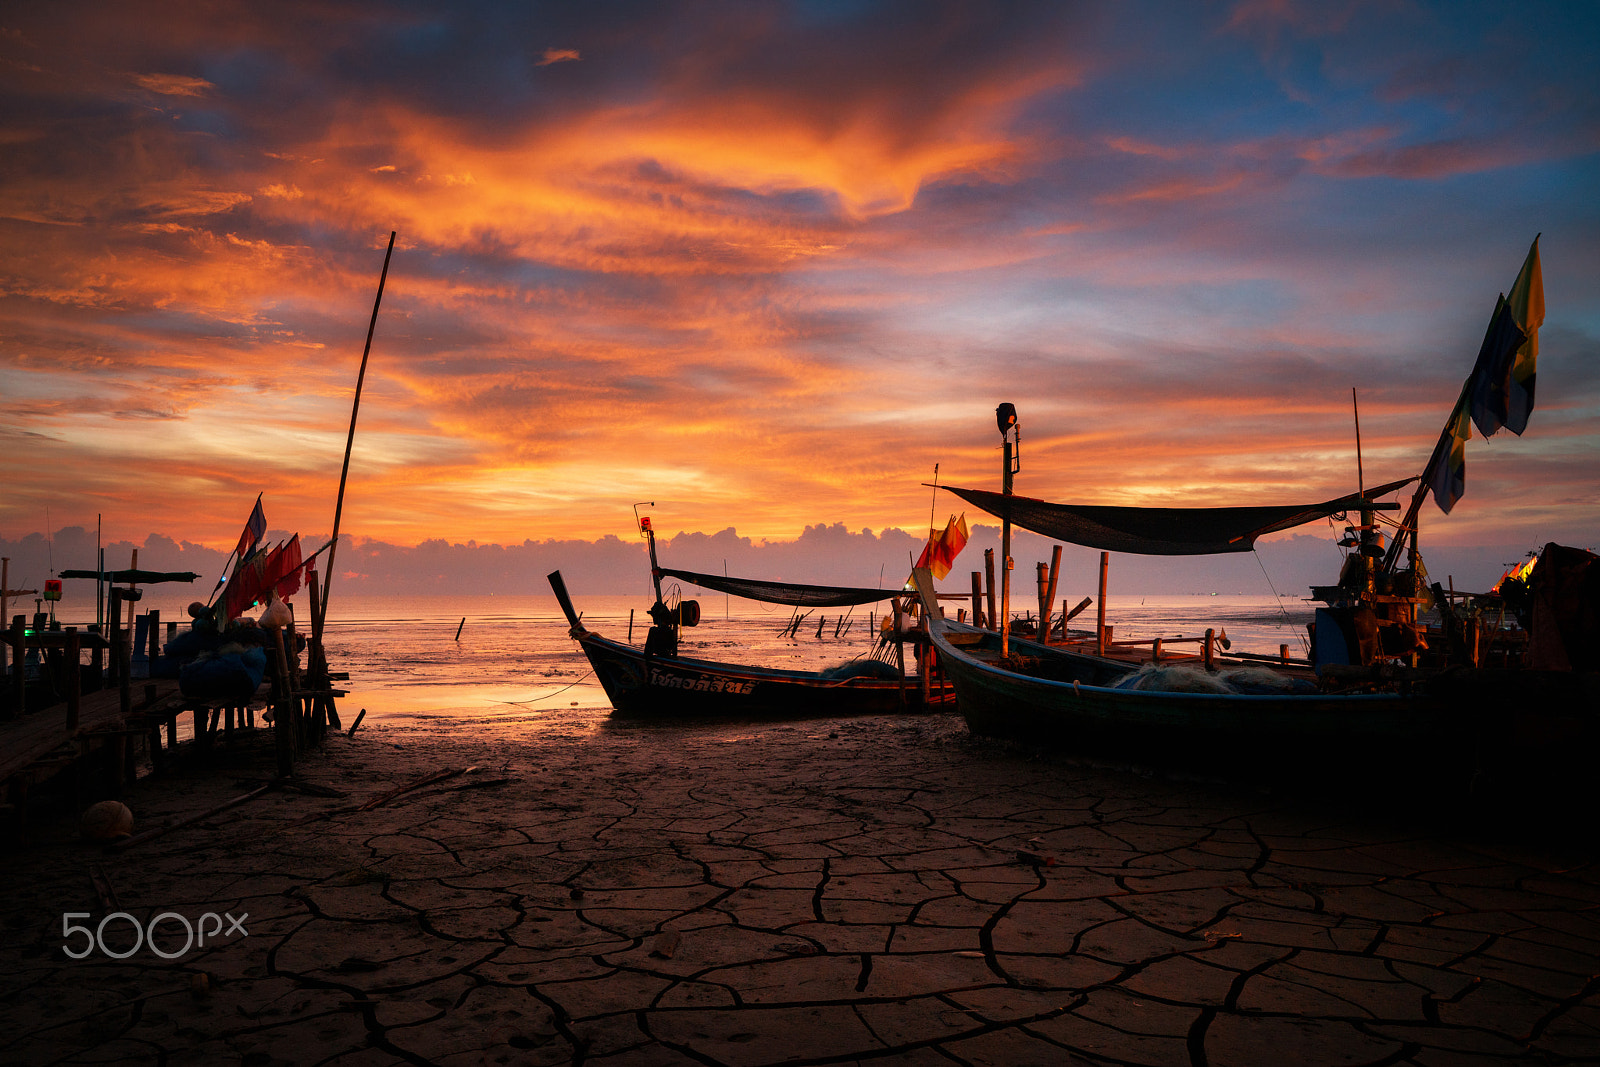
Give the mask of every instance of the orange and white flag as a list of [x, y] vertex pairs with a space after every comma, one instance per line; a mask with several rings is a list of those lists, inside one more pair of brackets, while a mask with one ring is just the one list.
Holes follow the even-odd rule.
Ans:
[[951, 516], [942, 532], [935, 536], [930, 533], [930, 538], [915, 566], [928, 568], [936, 580], [941, 580], [949, 574], [957, 557], [968, 541], [969, 534], [963, 513], [959, 516]]

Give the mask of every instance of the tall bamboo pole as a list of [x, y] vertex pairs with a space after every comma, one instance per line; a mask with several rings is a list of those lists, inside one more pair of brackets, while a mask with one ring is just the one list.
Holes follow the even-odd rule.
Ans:
[[325, 619], [328, 601], [335, 573], [334, 564], [342, 514], [342, 508], [362, 389], [377, 318], [396, 235], [396, 231], [391, 231], [358, 376], [340, 479], [326, 578], [323, 584], [321, 605], [313, 607], [317, 617], [315, 624], [320, 627], [320, 622]]
[[1008, 437], [1003, 444], [1004, 473], [1003, 478], [1003, 494], [1006, 499], [1002, 521], [1001, 599], [1000, 616], [1001, 656], [1009, 655], [1009, 628], [1010, 582], [1012, 565], [1011, 546], [1010, 497], [1012, 493], [1013, 475], [1012, 467], [1013, 445]]

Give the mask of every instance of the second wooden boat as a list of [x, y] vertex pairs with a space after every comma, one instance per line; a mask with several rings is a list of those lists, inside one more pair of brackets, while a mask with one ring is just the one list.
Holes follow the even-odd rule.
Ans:
[[897, 669], [877, 659], [860, 659], [835, 673], [777, 669], [710, 661], [677, 654], [675, 637], [669, 651], [659, 636], [641, 648], [601, 636], [585, 627], [570, 597], [559, 570], [547, 577], [577, 640], [618, 715], [649, 718], [768, 718], [863, 715], [922, 710], [924, 703], [919, 679], [902, 677]]

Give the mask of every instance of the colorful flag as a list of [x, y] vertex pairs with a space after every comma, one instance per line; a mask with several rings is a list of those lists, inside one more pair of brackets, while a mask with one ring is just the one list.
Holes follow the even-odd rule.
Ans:
[[1471, 434], [1471, 419], [1466, 405], [1461, 405], [1440, 440], [1425, 472], [1425, 480], [1431, 489], [1438, 505], [1447, 515], [1464, 493], [1465, 444]]
[[936, 580], [944, 579], [949, 573], [956, 557], [968, 541], [968, 531], [963, 514], [959, 516], [951, 516], [945, 528], [937, 537], [931, 536], [915, 566], [929, 568]]
[[266, 533], [266, 523], [260, 494], [258, 498], [246, 524], [234, 553], [242, 559], [247, 555], [247, 550], [252, 549]]
[[1495, 433], [1502, 425], [1520, 435], [1526, 427], [1533, 406], [1537, 351], [1537, 331], [1544, 318], [1542, 275], [1536, 237], [1509, 295], [1500, 297], [1474, 368], [1471, 384], [1471, 409], [1473, 421], [1485, 438]]
[[1516, 324], [1511, 307], [1502, 295], [1499, 299], [1475, 364], [1471, 381], [1470, 413], [1474, 424], [1486, 439], [1507, 423], [1512, 372], [1517, 353], [1527, 340], [1527, 336]]
[[1538, 349], [1537, 332], [1544, 319], [1545, 311], [1541, 269], [1537, 236], [1507, 300], [1514, 318], [1527, 339], [1517, 350], [1510, 376], [1506, 427], [1519, 436], [1525, 428], [1533, 407]]

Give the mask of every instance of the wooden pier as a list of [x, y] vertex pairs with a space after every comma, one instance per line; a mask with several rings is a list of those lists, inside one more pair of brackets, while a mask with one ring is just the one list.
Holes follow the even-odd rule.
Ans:
[[[0, 700], [0, 821], [5, 837], [16, 837], [25, 824], [30, 791], [65, 774], [75, 775], [68, 789], [76, 805], [121, 794], [136, 778], [144, 755], [153, 774], [166, 772], [178, 756], [180, 717], [192, 715], [194, 731], [184, 744], [198, 758], [258, 727], [257, 706], [270, 705], [280, 777], [292, 776], [296, 756], [341, 726], [335, 701], [346, 693], [331, 684], [348, 676], [329, 672], [321, 648], [320, 624], [307, 644], [308, 663], [302, 671], [294, 629], [275, 631], [264, 681], [248, 701], [198, 701], [185, 697], [176, 678], [133, 678], [130, 631], [112, 623], [109, 637], [98, 633], [96, 627], [30, 630], [20, 614], [0, 635], [0, 651], [5, 652]], [[138, 629], [149, 635], [148, 662], [154, 664], [162, 646], [159, 613], [149, 612]], [[176, 633], [176, 624], [167, 624], [168, 639]]]

